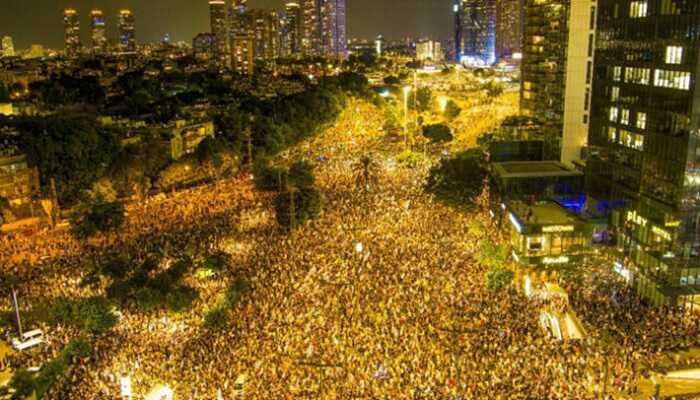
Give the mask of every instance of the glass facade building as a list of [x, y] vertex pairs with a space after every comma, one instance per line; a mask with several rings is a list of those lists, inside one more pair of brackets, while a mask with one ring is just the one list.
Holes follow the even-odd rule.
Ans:
[[459, 0], [454, 4], [456, 49], [458, 60], [464, 63], [475, 65], [491, 65], [495, 63], [496, 59], [496, 0]]
[[612, 213], [612, 220], [617, 232], [617, 268], [628, 271], [640, 295], [650, 298], [656, 305], [677, 305], [697, 309], [700, 301], [700, 88], [696, 78], [699, 66], [698, 50], [700, 43], [700, 2], [684, 0], [599, 0], [598, 29], [589, 142], [591, 155], [587, 165], [589, 194], [597, 198], [610, 200], [617, 206]]
[[65, 51], [67, 57], [77, 57], [80, 53], [81, 46], [80, 35], [80, 25], [78, 12], [74, 9], [65, 9], [63, 15], [64, 33]]

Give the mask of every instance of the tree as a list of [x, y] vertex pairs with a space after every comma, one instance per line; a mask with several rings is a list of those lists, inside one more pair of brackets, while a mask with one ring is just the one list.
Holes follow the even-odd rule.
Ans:
[[453, 100], [449, 100], [446, 104], [444, 114], [445, 118], [449, 120], [453, 120], [459, 116], [462, 110], [461, 109]]
[[411, 107], [422, 113], [427, 111], [430, 109], [433, 99], [433, 95], [431, 89], [427, 87], [420, 87], [417, 91], [413, 97], [409, 101]]
[[321, 207], [321, 197], [319, 192], [314, 188], [305, 188], [300, 190], [291, 187], [287, 190], [278, 194], [275, 202], [276, 216], [278, 223], [282, 226], [291, 230], [306, 223], [308, 220], [316, 218], [320, 215]]
[[299, 189], [303, 189], [312, 188], [315, 183], [315, 178], [313, 174], [313, 166], [305, 160], [294, 162], [287, 173], [287, 184]]
[[7, 86], [2, 82], [0, 82], [0, 102], [6, 102], [10, 100], [10, 92]]
[[481, 194], [486, 173], [485, 162], [485, 155], [479, 150], [469, 150], [458, 154], [451, 158], [442, 160], [438, 165], [431, 168], [426, 184], [426, 190], [431, 193], [435, 194], [440, 200], [452, 205], [460, 207], [473, 207], [475, 199]]
[[513, 273], [509, 270], [501, 266], [492, 266], [486, 273], [486, 287], [490, 290], [495, 291], [499, 291], [507, 287], [512, 282], [513, 278]]
[[74, 236], [79, 239], [84, 239], [95, 235], [100, 232], [107, 232], [119, 229], [125, 223], [125, 210], [123, 204], [119, 202], [108, 202], [101, 198], [87, 200], [79, 205], [71, 218], [71, 229]]
[[435, 124], [433, 125], [424, 126], [422, 132], [424, 137], [430, 139], [434, 143], [442, 143], [452, 141], [454, 138], [449, 127], [443, 124]]
[[379, 179], [379, 164], [371, 154], [365, 154], [360, 159], [358, 163], [354, 167], [356, 185], [368, 194], [373, 186], [378, 185]]

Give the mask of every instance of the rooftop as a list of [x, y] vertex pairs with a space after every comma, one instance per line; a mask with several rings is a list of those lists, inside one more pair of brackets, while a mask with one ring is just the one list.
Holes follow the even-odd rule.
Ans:
[[539, 202], [532, 205], [519, 201], [514, 201], [509, 203], [509, 208], [518, 219], [526, 224], [551, 225], [570, 225], [575, 223], [579, 220], [565, 208], [554, 202], [550, 201]]
[[492, 166], [494, 174], [504, 178], [546, 177], [563, 176], [582, 176], [583, 174], [579, 171], [574, 170], [559, 162], [553, 161], [520, 161], [516, 162], [511, 162], [493, 163]]

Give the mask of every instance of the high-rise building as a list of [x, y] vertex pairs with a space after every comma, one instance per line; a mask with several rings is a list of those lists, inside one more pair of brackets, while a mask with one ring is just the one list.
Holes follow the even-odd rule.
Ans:
[[104, 15], [101, 10], [92, 10], [90, 15], [91, 23], [91, 36], [92, 46], [93, 52], [97, 52], [97, 53], [105, 51], [107, 46], [106, 29], [106, 25]]
[[210, 33], [198, 33], [193, 40], [192, 44], [193, 52], [194, 57], [199, 60], [207, 61], [213, 58], [213, 55], [216, 47], [216, 39], [214, 35]]
[[264, 61], [273, 61], [276, 57], [278, 53], [278, 17], [276, 11], [260, 10], [249, 10], [251, 19], [253, 23], [254, 53], [254, 59]]
[[251, 36], [252, 34], [253, 23], [248, 9], [246, 0], [233, 0], [228, 11], [229, 21], [229, 40], [236, 36]]
[[247, 36], [235, 36], [231, 42], [232, 60], [232, 68], [237, 73], [247, 75], [252, 75], [254, 71], [254, 41], [253, 37]]
[[12, 37], [8, 36], [4, 36], [2, 39], [2, 56], [5, 57], [14, 57], [15, 53], [13, 41]]
[[385, 40], [382, 35], [378, 35], [375, 41], [375, 53], [377, 57], [377, 58], [381, 58], [384, 52]]
[[470, 64], [479, 65], [490, 65], [495, 62], [496, 28], [496, 0], [460, 0], [453, 4], [455, 17], [455, 45], [460, 61]]
[[496, 19], [496, 60], [499, 61], [505, 60], [510, 61], [522, 59], [523, 22], [523, 12], [524, 0], [497, 0]]
[[302, 48], [305, 55], [316, 56], [322, 56], [332, 58], [345, 58], [347, 54], [346, 21], [346, 13], [345, 0], [303, 0], [303, 29]]
[[326, 57], [343, 59], [347, 58], [346, 18], [346, 11], [345, 0], [325, 0], [322, 8], [321, 31], [322, 54]]
[[296, 2], [287, 2], [285, 5], [285, 20], [283, 34], [285, 53], [286, 56], [295, 56], [301, 53], [302, 43], [302, 27], [303, 17], [300, 5]]
[[617, 257], [615, 268], [635, 286], [638, 293], [658, 305], [679, 306], [692, 310], [700, 310], [700, 136], [700, 122], [697, 111], [700, 106], [698, 72], [700, 59], [698, 35], [688, 33], [700, 31], [700, 6], [699, 2], [637, 0], [633, 1], [598, 0], [598, 27], [590, 134], [589, 138], [590, 154], [587, 164], [589, 196], [609, 201], [613, 208], [611, 221], [617, 232]]
[[317, 56], [321, 54], [321, 24], [323, 0], [302, 0], [303, 24], [302, 49], [305, 56]]
[[524, 46], [521, 70], [521, 115], [535, 119], [541, 124], [544, 138], [544, 157], [548, 160], [559, 160], [565, 164], [570, 165], [582, 157], [581, 152], [587, 143], [594, 46], [596, 1], [586, 0], [525, 0]]
[[66, 56], [71, 57], [76, 57], [79, 55], [81, 46], [80, 35], [80, 25], [78, 12], [74, 9], [65, 9], [63, 14], [64, 32], [64, 39]]
[[444, 57], [441, 46], [440, 42], [431, 40], [424, 40], [416, 43], [416, 58], [420, 61], [426, 61], [439, 62], [443, 61]]
[[229, 51], [229, 31], [227, 15], [228, 12], [225, 0], [209, 0], [210, 18], [210, 26], [211, 32], [214, 38], [214, 52], [213, 56], [223, 65], [228, 65]]
[[37, 44], [32, 44], [29, 49], [29, 51], [25, 54], [24, 58], [29, 59], [33, 59], [40, 58], [44, 57], [45, 53], [43, 45]]
[[127, 52], [136, 52], [135, 26], [135, 21], [133, 13], [127, 9], [119, 11], [119, 46], [122, 51]]

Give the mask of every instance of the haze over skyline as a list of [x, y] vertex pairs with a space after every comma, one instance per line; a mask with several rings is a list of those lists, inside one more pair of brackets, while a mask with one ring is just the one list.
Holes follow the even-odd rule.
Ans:
[[[208, 0], [151, 0], [147, 2], [135, 0], [35, 0], [29, 3], [25, 0], [4, 0], [0, 17], [0, 36], [11, 35], [17, 48], [25, 48], [32, 44], [42, 44], [49, 47], [59, 48], [63, 46], [62, 10], [71, 7], [80, 11], [81, 36], [85, 44], [89, 37], [89, 11], [94, 8], [103, 9], [107, 18], [109, 40], [114, 40], [116, 35], [117, 13], [120, 8], [129, 8], [134, 11], [136, 19], [136, 36], [139, 43], [160, 41], [167, 32], [173, 41], [190, 41], [198, 32], [209, 32]], [[435, 38], [444, 38], [451, 35], [452, 25], [450, 0], [347, 0], [348, 38], [371, 38], [381, 34], [389, 38], [398, 38], [408, 36], [429, 36]], [[249, 0], [250, 7], [282, 9], [285, 0]]]

